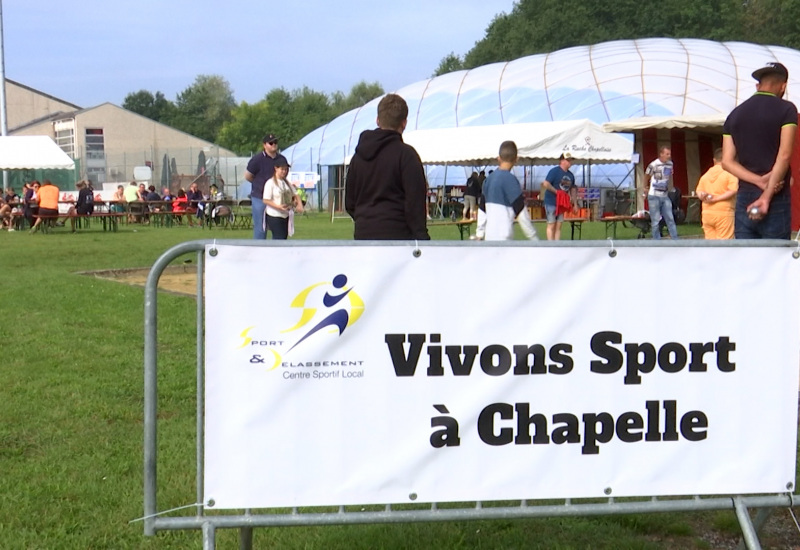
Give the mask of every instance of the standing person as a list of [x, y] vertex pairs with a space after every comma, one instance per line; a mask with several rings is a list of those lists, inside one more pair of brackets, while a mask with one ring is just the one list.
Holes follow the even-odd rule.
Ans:
[[702, 223], [705, 239], [732, 239], [734, 235], [734, 222], [735, 196], [738, 190], [738, 179], [722, 168], [722, 149], [720, 148], [714, 151], [714, 164], [700, 179], [696, 188], [696, 192], [702, 204]]
[[266, 238], [266, 226], [265, 213], [266, 205], [263, 201], [264, 183], [274, 175], [274, 163], [279, 158], [288, 164], [285, 157], [278, 152], [278, 137], [272, 133], [267, 133], [263, 139], [263, 151], [252, 157], [248, 163], [244, 178], [252, 184], [250, 197], [252, 205], [251, 213], [253, 222], [253, 239], [262, 240]]
[[362, 132], [347, 174], [345, 186], [345, 209], [355, 222], [354, 238], [358, 240], [430, 240], [426, 225], [427, 186], [424, 170], [419, 156], [413, 147], [403, 142], [402, 134], [407, 125], [408, 107], [404, 99], [397, 94], [388, 94], [380, 100], [377, 111], [377, 129]]
[[564, 213], [576, 205], [577, 190], [574, 176], [570, 169], [572, 162], [572, 155], [566, 151], [559, 158], [559, 165], [552, 168], [548, 173], [545, 179], [541, 184], [539, 191], [544, 190], [543, 202], [547, 221], [546, 235], [548, 240], [561, 240], [561, 229], [564, 218]]
[[295, 209], [301, 214], [303, 210], [302, 203], [294, 191], [292, 186], [286, 179], [288, 173], [289, 165], [285, 158], [275, 159], [274, 176], [265, 182], [263, 194], [263, 202], [266, 207], [265, 211], [266, 227], [272, 234], [272, 240], [284, 240], [293, 234], [293, 214]]
[[466, 187], [464, 195], [464, 208], [463, 217], [465, 220], [472, 219], [476, 219], [478, 214], [478, 198], [481, 194], [481, 183], [478, 177], [478, 172], [473, 171], [466, 183]]
[[531, 240], [539, 240], [529, 217], [519, 180], [510, 172], [517, 161], [517, 147], [514, 141], [504, 141], [500, 146], [498, 159], [499, 163], [499, 170], [495, 171], [484, 181], [481, 208], [478, 213], [478, 226], [475, 234], [478, 239], [493, 240], [514, 240], [513, 224], [516, 219], [525, 235]]
[[34, 233], [38, 231], [43, 220], [47, 220], [47, 223], [54, 224], [58, 217], [58, 209], [59, 189], [48, 180], [44, 180], [37, 192], [38, 200], [38, 216], [29, 233]]
[[647, 166], [645, 173], [645, 191], [648, 201], [651, 224], [651, 231], [653, 239], [661, 239], [661, 232], [659, 224], [663, 216], [671, 239], [678, 239], [677, 229], [673, 214], [673, 206], [668, 194], [671, 185], [673, 172], [673, 164], [671, 158], [671, 148], [662, 145], [659, 150], [659, 156]]
[[790, 178], [789, 162], [794, 146], [797, 129], [797, 107], [792, 103], [782, 99], [786, 91], [789, 71], [780, 63], [770, 63], [764, 67], [753, 72], [752, 76], [758, 83], [756, 87], [757, 92], [730, 113], [723, 127], [723, 150], [722, 167], [740, 180], [735, 209], [735, 226], [734, 231], [736, 239], [757, 239], [766, 238], [789, 239], [791, 235]]

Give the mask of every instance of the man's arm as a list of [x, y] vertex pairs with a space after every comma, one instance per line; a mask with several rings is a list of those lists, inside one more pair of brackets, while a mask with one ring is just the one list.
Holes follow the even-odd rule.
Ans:
[[344, 200], [346, 212], [350, 215], [351, 218], [354, 218], [354, 214], [357, 192], [355, 188], [356, 174], [357, 172], [355, 158], [353, 158], [347, 170], [345, 181]]
[[768, 180], [761, 197], [752, 203], [747, 207], [749, 213], [753, 208], [758, 208], [758, 215], [749, 215], [757, 219], [768, 213], [770, 202], [773, 196], [780, 188], [783, 184], [786, 173], [788, 170], [797, 130], [797, 126], [793, 124], [783, 126], [781, 129], [779, 150], [776, 159], [768, 176]]
[[408, 147], [401, 162], [401, 181], [405, 196], [405, 214], [406, 222], [414, 238], [420, 240], [430, 240], [426, 225], [427, 211], [427, 182], [423, 166], [419, 156], [413, 148]]
[[531, 240], [538, 240], [538, 236], [534, 227], [530, 219], [528, 210], [525, 206], [524, 196], [521, 194], [512, 206], [515, 213], [515, 217], [520, 226], [521, 229], [527, 238]]
[[254, 174], [253, 174], [246, 170], [244, 176], [247, 181], [252, 183], [254, 179]]

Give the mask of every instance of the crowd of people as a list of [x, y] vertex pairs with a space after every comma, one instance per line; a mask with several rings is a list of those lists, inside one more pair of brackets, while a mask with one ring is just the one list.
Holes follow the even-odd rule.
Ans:
[[[16, 193], [15, 188], [8, 188], [0, 198], [0, 222], [5, 230], [14, 231], [26, 224], [32, 234], [40, 231], [45, 223], [52, 225], [64, 225], [69, 221], [72, 231], [76, 231], [80, 217], [91, 216], [99, 206], [107, 212], [126, 216], [129, 223], [148, 223], [149, 218], [155, 213], [170, 213], [179, 225], [185, 217], [190, 226], [220, 221], [225, 217], [232, 217], [232, 207], [220, 203], [225, 197], [216, 184], [211, 184], [207, 195], [202, 192], [194, 181], [187, 190], [179, 189], [175, 197], [167, 186], [159, 193], [155, 186], [133, 181], [127, 186], [118, 185], [110, 200], [103, 200], [93, 187], [90, 180], [76, 182], [77, 196], [71, 193], [68, 198], [62, 197], [59, 188], [48, 180], [39, 181], [35, 180], [24, 184], [21, 195]], [[66, 212], [59, 211], [59, 202], [69, 202]]]
[[[722, 147], [714, 152], [714, 165], [699, 179], [695, 192], [702, 205], [702, 225], [706, 239], [755, 238], [790, 238], [791, 224], [789, 159], [794, 148], [797, 125], [797, 108], [784, 98], [789, 72], [781, 63], [771, 63], [751, 74], [757, 82], [755, 94], [731, 112], [723, 128]], [[354, 238], [361, 240], [428, 240], [428, 186], [420, 156], [402, 138], [408, 119], [408, 105], [400, 95], [386, 94], [378, 104], [377, 129], [362, 131], [346, 176], [344, 206], [354, 221]], [[511, 171], [517, 161], [517, 146], [512, 140], [500, 144], [497, 171], [471, 173], [465, 188], [463, 219], [477, 222], [476, 239], [503, 240], [513, 239], [513, 224], [518, 222], [527, 239], [538, 240], [519, 181]], [[306, 195], [287, 180], [290, 164], [279, 151], [277, 134], [267, 133], [262, 140], [263, 150], [250, 159], [244, 178], [251, 183], [253, 239], [286, 239], [294, 233], [294, 213], [303, 213]], [[214, 183], [204, 195], [196, 182], [172, 195], [166, 186], [160, 195], [154, 186], [132, 181], [128, 187], [119, 185], [109, 205], [110, 212], [127, 213], [130, 223], [146, 223], [149, 213], [170, 211], [180, 222], [185, 215], [189, 225], [200, 225], [231, 214], [229, 207], [216, 203], [225, 197]], [[35, 233], [44, 221], [58, 219], [59, 190], [50, 181], [26, 183], [21, 196], [9, 188], [0, 200], [0, 220], [3, 228], [13, 232], [18, 226], [17, 220], [24, 217]], [[672, 198], [674, 168], [669, 146], [662, 146], [645, 171], [643, 196], [647, 201], [653, 239], [660, 239], [662, 219], [671, 239], [678, 238]], [[577, 189], [571, 169], [573, 157], [566, 151], [540, 184], [540, 196], [546, 216], [546, 239], [559, 240], [566, 212], [578, 210]], [[92, 214], [95, 204], [92, 186], [89, 181], [77, 183], [78, 195], [67, 214], [75, 231], [75, 218]]]
[[[790, 188], [792, 181], [789, 163], [797, 134], [798, 114], [794, 104], [784, 99], [788, 80], [788, 69], [775, 61], [751, 73], [757, 82], [755, 94], [731, 112], [724, 125], [721, 148], [715, 151], [713, 165], [697, 182], [695, 192], [702, 205], [702, 225], [706, 239], [789, 239], [791, 232]], [[403, 142], [402, 135], [407, 125], [408, 107], [403, 97], [388, 93], [378, 104], [377, 129], [362, 131], [346, 177], [345, 190], [345, 209], [355, 222], [354, 238], [361, 240], [427, 240], [428, 186], [421, 161], [414, 148]], [[517, 146], [512, 140], [500, 144], [497, 170], [484, 177], [475, 172], [468, 178], [464, 198], [463, 220], [478, 220], [475, 238], [491, 240], [514, 239], [513, 223], [518, 222], [527, 239], [538, 240], [519, 181], [511, 171], [517, 160]], [[678, 238], [672, 195], [674, 170], [670, 146], [659, 147], [658, 156], [646, 167], [643, 196], [647, 201], [653, 239], [660, 239], [662, 219], [671, 239]], [[577, 190], [571, 169], [572, 157], [566, 151], [540, 184], [540, 197], [545, 208], [547, 240], [559, 240], [565, 213], [577, 210]], [[265, 145], [265, 155], [274, 160], [278, 150], [269, 151]]]

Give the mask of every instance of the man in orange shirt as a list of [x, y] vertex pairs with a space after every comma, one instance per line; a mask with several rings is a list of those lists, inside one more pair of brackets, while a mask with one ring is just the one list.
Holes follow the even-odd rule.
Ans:
[[730, 239], [734, 238], [735, 198], [738, 188], [738, 179], [722, 168], [722, 148], [714, 151], [714, 164], [700, 179], [696, 188], [696, 192], [702, 203], [702, 223], [705, 239]]
[[39, 230], [40, 225], [44, 219], [48, 223], [53, 224], [58, 217], [58, 209], [59, 189], [48, 180], [44, 180], [37, 193], [39, 207], [38, 216], [34, 225], [29, 232], [34, 233]]

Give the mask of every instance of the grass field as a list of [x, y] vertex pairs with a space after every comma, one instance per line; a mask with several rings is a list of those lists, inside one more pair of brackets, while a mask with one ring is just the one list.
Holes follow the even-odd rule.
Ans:
[[[250, 232], [122, 225], [118, 233], [103, 233], [99, 226], [71, 234], [63, 227], [48, 235], [1, 232], [3, 288], [0, 300], [0, 382], [0, 549], [180, 549], [201, 547], [200, 532], [172, 532], [144, 538], [141, 523], [128, 523], [142, 515], [142, 415], [143, 289], [79, 274], [84, 271], [148, 267], [166, 250], [177, 243], [202, 238], [249, 238]], [[383, 548], [387, 549], [448, 548], [457, 549], [532, 548], [714, 548], [697, 526], [726, 541], [735, 541], [738, 531], [733, 511], [698, 515], [670, 514], [616, 517], [306, 528], [256, 529], [254, 548]], [[194, 503], [195, 299], [164, 293], [159, 299], [159, 510]], [[295, 239], [350, 239], [353, 223], [313, 214], [299, 219]], [[217, 548], [239, 548], [236, 531], [217, 532]], [[586, 223], [583, 238], [605, 238], [603, 223]], [[433, 239], [459, 239], [455, 227], [436, 227], [431, 232]], [[617, 238], [634, 238], [639, 230], [620, 228]], [[699, 235], [698, 226], [680, 226], [681, 235]]]

